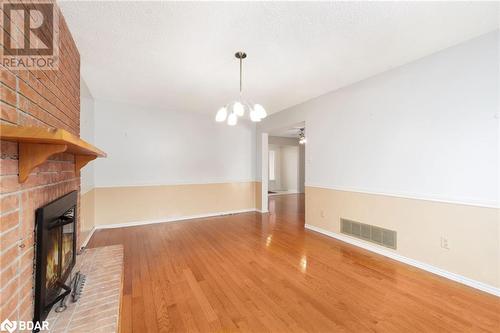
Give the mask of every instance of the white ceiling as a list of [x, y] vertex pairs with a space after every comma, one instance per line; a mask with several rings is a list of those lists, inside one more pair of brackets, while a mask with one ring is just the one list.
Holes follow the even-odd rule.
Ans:
[[197, 111], [215, 113], [216, 109], [236, 97], [238, 86], [238, 64], [234, 57], [235, 51], [245, 50], [248, 54], [244, 69], [244, 88], [248, 98], [265, 106], [269, 112], [275, 112], [403, 64], [493, 30], [499, 28], [499, 3], [493, 2], [278, 2], [79, 2], [59, 2], [80, 52], [82, 74], [94, 98], [121, 101], [179, 111]]

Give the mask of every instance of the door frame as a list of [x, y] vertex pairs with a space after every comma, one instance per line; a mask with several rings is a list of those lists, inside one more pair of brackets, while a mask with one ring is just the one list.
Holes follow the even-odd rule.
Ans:
[[[269, 130], [261, 133], [261, 195], [261, 213], [265, 213], [269, 212], [268, 201], [269, 175], [269, 132], [273, 132], [273, 130]], [[307, 161], [307, 149], [304, 148], [305, 155], [304, 158], [305, 161], [304, 166], [304, 182], [306, 181]], [[291, 124], [291, 125], [282, 127], [280, 128], [285, 128], [293, 126], [300, 124], [306, 127], [306, 120], [300, 122]], [[304, 195], [305, 193], [305, 183], [304, 185]]]

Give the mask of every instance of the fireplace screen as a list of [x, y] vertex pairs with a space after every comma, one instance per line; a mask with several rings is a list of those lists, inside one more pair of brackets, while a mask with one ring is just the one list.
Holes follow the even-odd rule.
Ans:
[[44, 320], [47, 316], [52, 306], [72, 290], [66, 285], [66, 281], [75, 263], [76, 247], [76, 219], [77, 191], [74, 191], [36, 210], [36, 242], [35, 299], [34, 322], [38, 322]]

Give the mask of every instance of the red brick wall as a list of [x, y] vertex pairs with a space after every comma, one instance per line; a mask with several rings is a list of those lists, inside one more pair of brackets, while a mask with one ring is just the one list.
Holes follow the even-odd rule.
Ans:
[[[81, 180], [74, 175], [74, 156], [69, 154], [54, 155], [51, 159], [34, 170], [26, 182], [21, 185], [18, 181], [18, 144], [1, 140], [0, 180], [0, 322], [7, 318], [11, 320], [31, 320], [33, 315], [33, 266], [34, 244], [34, 213], [35, 209], [73, 190], [79, 190]], [[63, 128], [79, 136], [80, 125], [80, 56], [62, 15], [60, 15], [60, 62], [58, 71], [10, 71], [0, 66], [1, 76], [0, 121], [4, 124]]]

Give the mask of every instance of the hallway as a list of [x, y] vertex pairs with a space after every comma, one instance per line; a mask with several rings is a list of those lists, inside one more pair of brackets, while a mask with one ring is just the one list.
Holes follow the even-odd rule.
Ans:
[[305, 194], [281, 194], [279, 195], [275, 195], [269, 196], [268, 203], [269, 201], [268, 207], [270, 215], [279, 218], [281, 222], [286, 223], [292, 223], [303, 228], [304, 227], [305, 205]]

